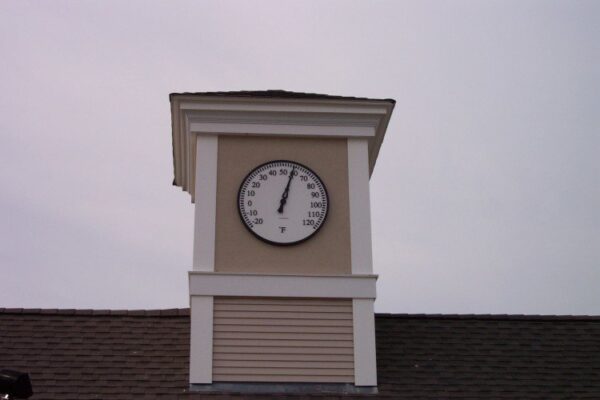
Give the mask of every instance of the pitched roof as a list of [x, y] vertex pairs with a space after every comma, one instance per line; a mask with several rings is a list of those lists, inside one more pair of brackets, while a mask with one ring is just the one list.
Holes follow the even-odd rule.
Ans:
[[[564, 399], [600, 399], [600, 317], [540, 316], [416, 315], [377, 314], [376, 329], [379, 394], [368, 398], [409, 399]], [[213, 395], [188, 392], [189, 313], [187, 309], [148, 311], [44, 310], [0, 309], [0, 369], [7, 368], [30, 373], [34, 391], [33, 399], [86, 399], [109, 398], [115, 400], [137, 398], [160, 399], [297, 399], [305, 397], [325, 399], [335, 399], [343, 396], [245, 395]]]
[[289, 91], [277, 89], [273, 90], [243, 91], [195, 92], [173, 93], [170, 94], [170, 100], [175, 96], [195, 96], [218, 97], [244, 97], [267, 98], [296, 99], [349, 100], [368, 101], [383, 101], [395, 104], [395, 100], [391, 99], [376, 99], [361, 97], [343, 96], [312, 93], [298, 92]]

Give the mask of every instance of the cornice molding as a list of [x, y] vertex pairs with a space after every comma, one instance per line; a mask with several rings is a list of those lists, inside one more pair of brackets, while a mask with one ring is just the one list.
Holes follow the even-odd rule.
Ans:
[[381, 144], [394, 106], [393, 102], [373, 100], [305, 99], [221, 98], [179, 95], [171, 97], [172, 126], [175, 185], [192, 194], [196, 170], [196, 135], [245, 135], [270, 136], [366, 138], [368, 142], [369, 162], [369, 172], [372, 173]]

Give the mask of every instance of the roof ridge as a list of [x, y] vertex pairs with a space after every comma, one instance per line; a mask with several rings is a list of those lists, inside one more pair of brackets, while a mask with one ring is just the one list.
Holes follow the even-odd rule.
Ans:
[[[120, 309], [115, 310], [107, 309], [55, 309], [33, 308], [0, 308], [0, 314], [61, 315], [83, 315], [106, 316], [128, 316], [151, 317], [167, 317], [188, 316], [190, 312], [189, 308], [151, 309], [140, 309], [136, 310]], [[587, 320], [600, 321], [600, 315], [559, 315], [517, 314], [431, 314], [419, 313], [415, 314], [403, 313], [376, 313], [376, 317], [381, 318], [416, 319], [442, 319], [447, 320], [451, 319], [462, 320], [521, 320], [542, 321], [547, 320], [551, 321], [562, 320]]]
[[438, 319], [449, 320], [453, 319], [458, 320], [497, 320], [501, 321], [516, 320], [539, 321], [575, 320], [581, 320], [600, 321], [600, 315], [551, 315], [529, 314], [426, 314], [422, 313], [418, 314], [398, 313], [376, 313], [376, 317], [381, 318], [415, 319]]
[[0, 308], [0, 314], [10, 314], [49, 315], [74, 315], [115, 316], [157, 317], [166, 317], [189, 316], [189, 308], [152, 309], [144, 310], [145, 309], [134, 310], [120, 309], [122, 310], [99, 309], [54, 309], [32, 308]]

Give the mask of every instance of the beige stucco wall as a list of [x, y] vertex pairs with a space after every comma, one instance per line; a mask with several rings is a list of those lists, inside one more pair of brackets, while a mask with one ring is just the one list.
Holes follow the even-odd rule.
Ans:
[[[236, 272], [321, 275], [351, 274], [349, 214], [347, 145], [346, 139], [289, 138], [256, 137], [246, 136], [219, 136], [218, 153], [215, 261], [215, 272]], [[237, 193], [242, 180], [253, 168], [265, 162], [278, 159], [286, 159], [302, 163], [317, 173], [327, 187], [330, 204], [329, 212], [326, 222], [317, 234], [305, 242], [292, 246], [276, 246], [265, 243], [254, 237], [243, 225], [237, 209]]]

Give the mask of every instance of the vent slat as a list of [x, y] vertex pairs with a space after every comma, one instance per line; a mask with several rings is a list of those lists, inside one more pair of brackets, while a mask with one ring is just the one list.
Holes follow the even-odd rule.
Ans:
[[216, 353], [247, 354], [317, 354], [330, 355], [328, 354], [337, 355], [341, 354], [344, 355], [353, 355], [353, 348], [345, 347], [336, 348], [334, 347], [325, 348], [315, 347], [304, 347], [300, 346], [296, 347], [284, 347], [275, 345], [271, 347], [258, 346], [238, 346], [232, 347], [215, 345], [212, 350]]
[[214, 324], [214, 332], [258, 332], [295, 333], [317, 333], [340, 334], [344, 334], [348, 333], [347, 327], [329, 326], [305, 326], [265, 325], [243, 325], [239, 324], [233, 325], [228, 325]]
[[354, 369], [354, 362], [349, 362], [317, 361], [272, 361], [250, 360], [213, 360], [213, 367], [218, 368], [222, 367], [241, 368], [278, 368], [287, 369], [291, 368], [314, 369]]
[[214, 317], [214, 325], [248, 325], [287, 326], [340, 326], [352, 328], [353, 321], [351, 319], [339, 320], [325, 320], [291, 319], [287, 318], [279, 319], [251, 318], [232, 318]]
[[267, 305], [268, 308], [268, 312], [304, 312], [333, 313], [352, 313], [352, 305], [337, 305], [333, 306], [317, 305], [300, 305], [302, 304], [295, 305], [275, 304], [271, 305], [261, 304], [215, 304], [214, 309], [215, 313], [226, 312], [241, 311], [264, 312]]
[[325, 299], [303, 298], [284, 298], [244, 297], [220, 297], [218, 304], [250, 304], [273, 305], [326, 305], [324, 306], [338, 305], [347, 306], [350, 302], [346, 299]]
[[288, 319], [311, 320], [352, 320], [352, 314], [347, 312], [343, 313], [334, 313], [326, 312], [322, 313], [316, 312], [303, 312], [299, 311], [293, 312], [285, 312], [271, 311], [268, 309], [261, 311], [215, 311], [213, 315], [217, 318], [249, 318], [272, 319]]
[[218, 333], [219, 339], [258, 340], [258, 339], [283, 340], [318, 341], [352, 341], [353, 337], [352, 333], [340, 334], [342, 333], [314, 333], [292, 332], [257, 332], [223, 331]]
[[253, 375], [231, 374], [213, 374], [213, 381], [216, 382], [294, 382], [300, 383], [304, 382], [309, 383], [350, 383], [354, 382], [354, 375], [340, 376], [333, 376], [321, 375], [305, 376], [283, 375], [279, 376], [269, 375]]
[[229, 339], [213, 338], [213, 342], [215, 346], [252, 346], [269, 347], [273, 346], [280, 347], [320, 347], [324, 348], [339, 347], [352, 347], [354, 342], [350, 341], [335, 340], [333, 337], [331, 340], [298, 340], [276, 339], [270, 339], [266, 340], [260, 339]]
[[354, 355], [334, 354], [301, 354], [261, 353], [226, 353], [214, 352], [214, 361], [221, 360], [238, 360], [273, 361], [314, 361], [337, 362], [354, 362]]
[[213, 367], [213, 374], [228, 374], [264, 375], [279, 376], [277, 375], [292, 376], [313, 376], [318, 375], [322, 372], [327, 375], [332, 376], [347, 376], [353, 374], [353, 369], [345, 368], [323, 368], [319, 369], [313, 368], [288, 368], [244, 367], [229, 367], [225, 368], [219, 367]]

